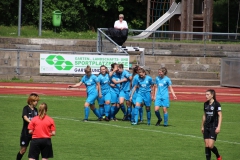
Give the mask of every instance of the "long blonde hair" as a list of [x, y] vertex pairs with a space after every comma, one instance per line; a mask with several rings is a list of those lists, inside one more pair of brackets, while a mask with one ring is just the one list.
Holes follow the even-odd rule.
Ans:
[[47, 104], [43, 102], [43, 104], [42, 102], [39, 106], [39, 114], [38, 115], [40, 119], [43, 119], [45, 116], [47, 112]]

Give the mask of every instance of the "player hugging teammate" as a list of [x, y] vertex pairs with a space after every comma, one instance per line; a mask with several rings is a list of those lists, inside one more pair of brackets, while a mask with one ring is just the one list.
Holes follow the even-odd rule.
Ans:
[[[151, 125], [151, 102], [155, 100], [155, 114], [158, 119], [156, 126], [160, 126], [162, 119], [159, 112], [159, 107], [163, 107], [164, 121], [164, 127], [168, 126], [168, 115], [167, 108], [169, 108], [169, 95], [168, 88], [169, 88], [175, 100], [177, 98], [173, 90], [171, 80], [167, 76], [167, 69], [163, 67], [159, 69], [159, 76], [156, 77], [155, 83], [152, 78], [148, 75], [144, 69], [136, 65], [133, 70], [133, 74], [128, 71], [130, 70], [125, 70], [123, 64], [112, 63], [111, 66], [111, 70], [109, 71], [106, 66], [102, 65], [100, 68], [100, 72], [98, 76], [92, 75], [90, 66], [87, 66], [85, 70], [85, 75], [80, 82], [74, 85], [69, 85], [68, 88], [78, 87], [84, 83], [87, 89], [87, 98], [84, 106], [85, 116], [84, 121], [88, 121], [89, 111], [89, 106], [94, 113], [98, 118], [98, 120], [114, 121], [118, 121], [116, 115], [120, 109], [123, 113], [124, 117], [121, 119], [124, 121], [130, 121], [132, 125], [137, 125], [140, 117], [140, 122], [143, 122], [143, 106], [145, 106], [146, 113], [147, 119], [147, 125]], [[95, 100], [98, 100], [99, 109], [95, 108]]]

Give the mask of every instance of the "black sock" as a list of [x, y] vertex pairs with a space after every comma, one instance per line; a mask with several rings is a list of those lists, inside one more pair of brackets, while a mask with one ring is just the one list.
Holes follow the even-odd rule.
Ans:
[[16, 160], [21, 160], [24, 154], [22, 154], [21, 155], [20, 150], [17, 155]]
[[205, 147], [205, 150], [206, 160], [211, 160], [211, 151], [209, 147]]
[[211, 150], [216, 156], [218, 159], [220, 156], [218, 152], [218, 149], [214, 146]]

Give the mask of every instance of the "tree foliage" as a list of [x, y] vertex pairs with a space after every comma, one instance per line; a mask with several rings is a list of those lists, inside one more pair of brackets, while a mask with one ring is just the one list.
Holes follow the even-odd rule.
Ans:
[[[77, 31], [96, 30], [96, 28], [106, 28], [113, 27], [114, 21], [118, 19], [118, 14], [123, 13], [127, 22], [128, 22], [129, 28], [138, 29], [146, 29], [147, 5], [147, 0], [42, 0], [43, 2], [42, 27], [45, 29], [53, 29], [52, 20], [52, 12], [55, 10], [60, 10], [62, 13], [62, 24], [60, 28], [61, 30]], [[214, 6], [213, 29], [214, 32], [228, 32], [228, 25], [229, 23], [230, 32], [235, 32], [238, 14], [239, 0], [219, 0], [214, 0]], [[1, 16], [0, 25], [18, 25], [18, 8], [19, 0], [0, 0], [0, 12]], [[22, 0], [22, 25], [31, 25], [38, 26], [39, 20], [39, 0]], [[229, 20], [228, 17], [228, 1], [229, 1]]]

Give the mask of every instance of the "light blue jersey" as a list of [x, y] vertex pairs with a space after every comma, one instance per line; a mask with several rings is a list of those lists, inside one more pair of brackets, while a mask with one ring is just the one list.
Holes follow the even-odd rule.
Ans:
[[168, 87], [172, 85], [172, 83], [169, 77], [165, 76], [163, 78], [159, 76], [157, 77], [156, 78], [155, 83], [157, 87], [157, 92], [156, 96], [159, 97], [161, 97], [163, 99], [167, 99], [169, 98], [169, 94]]
[[[115, 87], [111, 87], [110, 90], [110, 91], [114, 93], [119, 94], [120, 90], [120, 85], [121, 87], [120, 83], [116, 84], [115, 83]], [[116, 81], [120, 81], [120, 77], [119, 74], [114, 73], [110, 79], [110, 84], [114, 84], [112, 80], [115, 79]]]
[[145, 94], [146, 92], [150, 92], [151, 90], [151, 86], [154, 84], [152, 78], [149, 76], [147, 74], [145, 78], [141, 78], [141, 77], [136, 78], [137, 84], [135, 84], [139, 86], [139, 88], [138, 93], [141, 94]]
[[152, 78], [149, 76], [147, 74], [145, 78], [138, 77], [137, 80], [137, 84], [135, 85], [139, 87], [139, 89], [137, 94], [136, 103], [140, 103], [144, 102], [146, 107], [147, 106], [150, 107], [151, 105], [151, 87], [153, 84]]
[[[130, 94], [131, 96], [132, 90], [137, 84], [137, 80], [139, 77], [139, 75], [137, 74], [133, 77], [132, 82], [132, 88]], [[137, 87], [132, 97], [132, 103], [135, 104], [136, 103], [136, 99], [138, 91], [138, 89]]]
[[92, 74], [93, 75], [89, 75], [91, 76], [89, 77], [85, 75], [83, 77], [81, 80], [82, 83], [84, 83], [87, 89], [87, 93], [97, 92], [96, 86], [98, 82], [97, 76], [96, 76]]
[[114, 84], [115, 85], [115, 87], [110, 87], [111, 99], [111, 103], [118, 103], [119, 101], [118, 97], [119, 98], [120, 89], [120, 85], [119, 83], [117, 84], [112, 83], [114, 82], [111, 80], [115, 79], [113, 80], [120, 81], [120, 77], [119, 74], [114, 73], [110, 79], [110, 84]]
[[137, 86], [137, 81], [139, 77], [139, 75], [137, 74], [133, 77], [132, 84], [132, 89], [136, 84]]
[[91, 76], [89, 77], [85, 75], [83, 77], [81, 80], [82, 83], [84, 83], [87, 89], [87, 97], [86, 102], [88, 102], [90, 104], [94, 104], [96, 99], [98, 95], [97, 88], [96, 88], [98, 81], [97, 76], [96, 76], [92, 74], [93, 75], [89, 75]]
[[105, 74], [105, 75], [100, 74], [98, 77], [98, 82], [99, 82], [101, 87], [101, 91], [102, 95], [104, 95], [108, 93], [109, 91], [110, 93], [110, 79], [109, 74]]
[[120, 74], [120, 78], [121, 80], [125, 78], [129, 80], [124, 82], [123, 82], [121, 86], [121, 90], [126, 91], [130, 91], [130, 82], [129, 78], [130, 76], [131, 78], [132, 74], [125, 70], [122, 70], [124, 71]]

